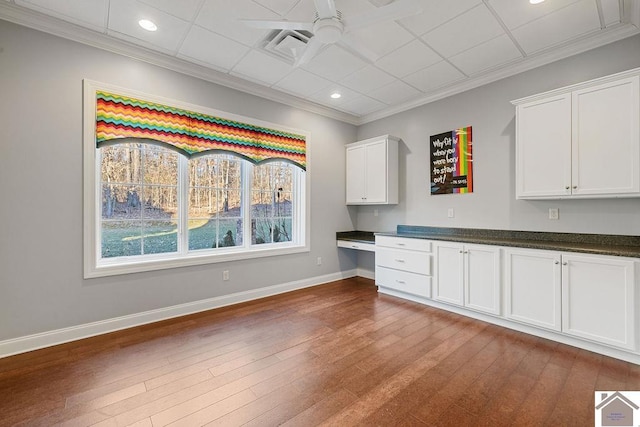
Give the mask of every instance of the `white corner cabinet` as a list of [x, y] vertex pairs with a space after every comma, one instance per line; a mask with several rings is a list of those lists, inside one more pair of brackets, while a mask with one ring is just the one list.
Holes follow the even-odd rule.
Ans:
[[398, 152], [399, 138], [388, 135], [376, 137], [346, 145], [346, 205], [393, 204], [398, 204]]
[[511, 102], [516, 106], [516, 199], [640, 197], [640, 68], [517, 100]]

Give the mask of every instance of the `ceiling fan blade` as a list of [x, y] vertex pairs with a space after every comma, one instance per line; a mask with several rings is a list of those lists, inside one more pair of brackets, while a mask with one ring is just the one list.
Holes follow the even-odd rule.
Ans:
[[320, 19], [336, 17], [337, 13], [334, 0], [314, 0], [315, 7], [317, 12]]
[[397, 1], [370, 11], [360, 15], [343, 20], [343, 22], [347, 31], [351, 31], [382, 22], [391, 20], [395, 20], [420, 13], [422, 10], [419, 0], [395, 0]]
[[342, 47], [350, 51], [368, 61], [372, 63], [376, 62], [379, 58], [379, 55], [359, 42], [359, 41], [352, 36], [348, 34], [343, 34], [342, 38], [337, 44]]
[[312, 37], [307, 44], [305, 49], [300, 57], [295, 61], [294, 66], [297, 67], [307, 63], [317, 54], [324, 45], [323, 43], [319, 41], [316, 37]]
[[244, 19], [240, 19], [239, 21], [250, 27], [262, 29], [272, 29], [295, 30], [305, 30], [310, 32], [313, 31], [313, 23], [305, 22], [298, 22], [282, 20], [262, 20]]

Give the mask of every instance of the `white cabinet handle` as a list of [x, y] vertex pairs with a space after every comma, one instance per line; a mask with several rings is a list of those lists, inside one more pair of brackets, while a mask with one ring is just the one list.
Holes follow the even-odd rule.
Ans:
[[560, 264], [560, 261], [557, 261], [557, 260], [553, 263], [556, 265]]
[[402, 280], [396, 280], [396, 283], [401, 284], [406, 284], [406, 282]]
[[405, 243], [396, 243], [397, 246], [405, 246]]
[[406, 261], [403, 259], [395, 259], [395, 261], [400, 263], [404, 263]]
[[562, 264], [563, 266], [567, 266], [568, 264], [568, 262], [563, 262]]
[[570, 186], [565, 186], [565, 189], [568, 190], [570, 189]]

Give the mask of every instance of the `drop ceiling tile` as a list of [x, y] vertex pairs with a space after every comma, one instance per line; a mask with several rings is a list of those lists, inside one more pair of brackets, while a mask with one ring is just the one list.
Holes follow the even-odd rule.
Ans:
[[441, 62], [419, 71], [408, 76], [403, 79], [405, 82], [426, 93], [437, 89], [464, 78], [464, 75], [449, 63], [445, 61], [441, 61]]
[[195, 25], [191, 29], [180, 49], [178, 56], [185, 59], [194, 59], [201, 63], [207, 64], [223, 71], [228, 72], [251, 48]]
[[329, 87], [333, 83], [328, 80], [313, 74], [300, 68], [297, 68], [274, 85], [274, 88], [283, 90], [298, 96], [307, 97]]
[[381, 57], [391, 52], [412, 40], [414, 36], [395, 22], [391, 21], [381, 23], [363, 28], [355, 31], [349, 32], [349, 36], [355, 39], [358, 43], [374, 52]]
[[479, 0], [455, 0], [451, 1], [431, 0], [421, 0], [422, 12], [416, 15], [404, 18], [398, 21], [402, 25], [417, 35], [420, 36], [465, 12], [478, 5], [483, 1]]
[[291, 10], [300, 0], [253, 0], [257, 3], [283, 16]]
[[303, 65], [303, 68], [313, 73], [326, 78], [332, 81], [336, 82], [367, 65], [365, 61], [349, 53], [343, 49], [335, 45], [329, 45], [306, 64]]
[[361, 69], [341, 80], [340, 83], [346, 87], [357, 91], [361, 93], [365, 94], [380, 87], [389, 84], [396, 79], [392, 76], [371, 65]]
[[302, 22], [313, 22], [315, 18], [315, 12], [316, 12], [314, 4], [312, 1], [300, 1], [283, 17], [289, 21]]
[[15, 0], [17, 5], [26, 7], [43, 13], [48, 14], [63, 20], [69, 22], [98, 31], [103, 32], [106, 27], [108, 12], [108, 0], [69, 0], [65, 1], [53, 0]]
[[232, 69], [231, 74], [245, 78], [249, 78], [254, 81], [260, 82], [263, 84], [272, 85], [279, 81], [285, 76], [292, 71], [293, 67], [281, 60], [275, 58], [267, 54], [258, 51], [254, 49], [241, 59], [237, 65]]
[[387, 105], [381, 102], [363, 95], [349, 102], [340, 105], [339, 109], [346, 112], [359, 116], [368, 114], [382, 109], [386, 107]]
[[619, 4], [619, 0], [601, 0], [603, 14], [604, 20], [606, 26], [612, 25], [621, 22], [621, 16]]
[[545, 1], [541, 3], [533, 5], [526, 1], [502, 0], [489, 0], [490, 4], [508, 28], [513, 29], [525, 24], [533, 21], [567, 6], [579, 0], [561, 0]]
[[375, 65], [395, 76], [400, 78], [441, 61], [443, 59], [420, 40], [417, 39], [380, 58]]
[[596, 5], [593, 0], [582, 0], [532, 22], [515, 29], [511, 32], [519, 45], [529, 54], [567, 41], [592, 32], [600, 30], [600, 21]]
[[471, 75], [490, 69], [499, 67], [499, 66], [523, 57], [521, 53], [517, 48], [509, 37], [505, 34], [452, 57], [448, 59], [466, 74]]
[[206, 0], [202, 8], [195, 21], [197, 25], [244, 44], [248, 46], [253, 46], [268, 35], [269, 30], [252, 28], [242, 23], [239, 19], [280, 19], [279, 15], [257, 4], [250, 0]]
[[387, 85], [379, 88], [369, 93], [369, 96], [386, 104], [391, 105], [398, 104], [421, 94], [421, 92], [405, 83], [401, 81], [397, 80]]
[[141, 2], [160, 10], [184, 20], [189, 21], [194, 19], [202, 1], [200, 0], [182, 0], [178, 2], [174, 0], [140, 0]]
[[481, 4], [426, 34], [422, 38], [429, 46], [444, 57], [447, 58], [487, 41], [504, 33], [503, 29], [495, 18], [484, 4]]
[[[124, 0], [110, 0], [109, 19], [109, 35], [127, 40], [142, 41], [146, 44], [172, 52], [177, 50], [181, 42], [186, 36], [189, 29], [189, 23], [138, 1]], [[158, 30], [154, 32], [145, 31], [137, 24], [140, 19], [150, 19], [158, 26]]]

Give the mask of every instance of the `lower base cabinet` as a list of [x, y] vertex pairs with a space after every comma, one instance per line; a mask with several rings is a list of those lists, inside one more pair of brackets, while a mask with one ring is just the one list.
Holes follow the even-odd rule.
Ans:
[[505, 317], [509, 319], [596, 342], [631, 350], [636, 349], [635, 330], [635, 282], [634, 261], [618, 257], [576, 254], [537, 250], [505, 249]]
[[560, 253], [554, 252], [537, 250], [505, 249], [504, 253], [505, 267], [504, 283], [505, 295], [505, 318], [556, 331], [561, 331], [562, 326], [561, 309], [561, 276]]
[[[431, 300], [442, 304], [433, 304], [445, 309], [449, 306], [453, 311], [490, 314], [493, 318], [502, 319], [499, 323], [522, 324], [554, 332], [561, 342], [561, 336], [578, 338], [590, 349], [588, 342], [628, 351], [638, 356], [638, 314], [640, 307], [636, 269], [640, 267], [639, 259], [621, 257], [451, 242], [376, 236], [376, 284], [385, 291], [429, 304]], [[451, 306], [462, 307], [462, 311]]]
[[632, 350], [636, 348], [635, 337], [635, 278], [633, 261], [611, 257], [601, 257], [572, 254], [562, 254], [562, 329], [564, 333], [586, 339]]
[[434, 299], [445, 302], [492, 314], [500, 314], [500, 248], [495, 246], [462, 244], [453, 242], [439, 242], [434, 244], [436, 269], [434, 274], [435, 278]]

